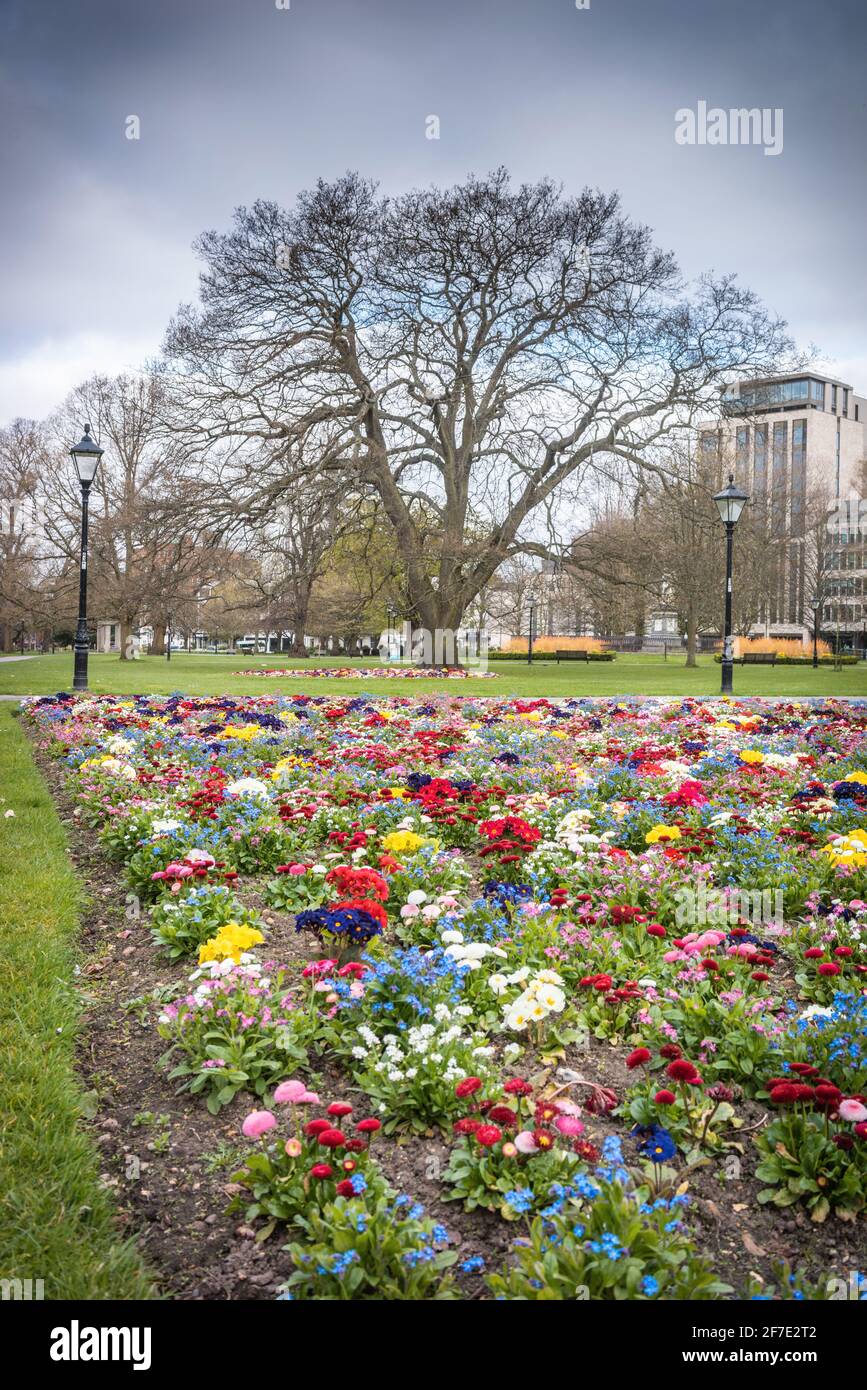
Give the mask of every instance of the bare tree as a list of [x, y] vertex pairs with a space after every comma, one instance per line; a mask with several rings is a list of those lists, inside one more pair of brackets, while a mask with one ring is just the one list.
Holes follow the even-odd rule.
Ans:
[[548, 180], [514, 189], [503, 169], [446, 190], [415, 191], [392, 200], [378, 198], [374, 185], [353, 173], [302, 194], [291, 212], [266, 201], [238, 210], [232, 231], [202, 236], [201, 307], [181, 307], [165, 344], [200, 448], [261, 444], [274, 465], [264, 483], [273, 497], [297, 487], [311, 436], [318, 437], [312, 467], [350, 471], [360, 489], [373, 489], [393, 531], [412, 610], [425, 627], [453, 627], [506, 558], [526, 550], [551, 552], [532, 533], [537, 521], [567, 502], [585, 473], [625, 460], [641, 469], [654, 445], [680, 429], [734, 372], [768, 372], [790, 347], [781, 326], [732, 278], [702, 278], [691, 298], [683, 294], [673, 258], [654, 247], [648, 229], [626, 220], [616, 197], [589, 190], [568, 199]]
[[151, 621], [160, 651], [169, 613], [208, 576], [218, 535], [210, 519], [199, 463], [186, 456], [178, 436], [165, 427], [165, 386], [158, 377], [146, 376], [95, 377], [77, 387], [49, 423], [54, 442], [52, 494], [47, 506], [47, 533], [71, 586], [77, 567], [79, 492], [67, 455], [70, 441], [76, 439], [87, 421], [105, 450], [93, 488], [91, 536], [91, 595], [106, 615], [117, 619], [121, 629], [121, 660], [132, 655], [131, 635], [136, 624]]

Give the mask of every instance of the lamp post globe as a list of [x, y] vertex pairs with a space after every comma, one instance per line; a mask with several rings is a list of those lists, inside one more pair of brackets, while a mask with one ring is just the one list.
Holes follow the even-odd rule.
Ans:
[[734, 529], [750, 496], [735, 485], [734, 475], [730, 473], [727, 487], [715, 495], [713, 499], [718, 509], [720, 517], [726, 529], [726, 579], [721, 688], [722, 694], [731, 694], [733, 687], [732, 593], [733, 539]]
[[84, 434], [79, 443], [71, 447], [69, 451], [75, 465], [82, 492], [82, 508], [79, 583], [79, 598], [78, 617], [74, 647], [74, 672], [73, 689], [77, 691], [87, 691], [89, 642], [87, 624], [87, 570], [89, 494], [104, 451], [91, 437], [89, 422], [84, 427]]

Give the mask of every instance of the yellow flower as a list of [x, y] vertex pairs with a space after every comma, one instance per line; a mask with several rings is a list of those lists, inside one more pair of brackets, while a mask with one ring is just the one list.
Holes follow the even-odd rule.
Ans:
[[867, 867], [867, 830], [858, 829], [847, 835], [838, 836], [822, 848], [821, 852], [828, 855], [834, 867], [843, 865], [856, 868]]
[[406, 794], [405, 788], [397, 786], [393, 786], [388, 789], [393, 799], [403, 799]]
[[255, 928], [234, 922], [230, 922], [221, 927], [215, 936], [202, 945], [199, 954], [199, 965], [212, 961], [221, 961], [231, 958], [237, 965], [240, 961], [241, 956], [252, 947], [264, 941], [264, 936]]
[[223, 737], [227, 739], [236, 739], [242, 741], [249, 741], [262, 735], [262, 729], [256, 724], [251, 724], [240, 726], [230, 725], [226, 726], [223, 733]]
[[757, 765], [764, 762], [764, 755], [761, 751], [753, 749], [746, 749], [740, 751], [740, 756], [741, 760], [749, 764], [753, 764]]
[[390, 853], [412, 853], [419, 849], [424, 843], [423, 837], [411, 831], [406, 830], [392, 832], [383, 837], [382, 844], [384, 849]]
[[863, 785], [867, 785], [867, 772], [859, 769], [848, 774], [843, 780], [847, 782], [857, 783]]
[[670, 826], [663, 824], [658, 824], [651, 829], [645, 836], [645, 842], [650, 845], [677, 839], [681, 838], [681, 830], [676, 826]]

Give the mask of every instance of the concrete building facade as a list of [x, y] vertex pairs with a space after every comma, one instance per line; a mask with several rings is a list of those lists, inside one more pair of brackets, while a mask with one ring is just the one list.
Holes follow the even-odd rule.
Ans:
[[[769, 543], [777, 551], [773, 589], [753, 634], [775, 637], [807, 637], [812, 621], [810, 601], [817, 586], [821, 592], [823, 622], [836, 578], [831, 563], [839, 547], [832, 539], [842, 501], [857, 503], [867, 449], [867, 399], [846, 383], [810, 371], [739, 382], [727, 388], [721, 397], [721, 419], [699, 426], [699, 446], [705, 459], [717, 459], [734, 472], [738, 482], [750, 495], [752, 504], [766, 509]], [[817, 556], [812, 536], [821, 513], [830, 516], [825, 555]]]

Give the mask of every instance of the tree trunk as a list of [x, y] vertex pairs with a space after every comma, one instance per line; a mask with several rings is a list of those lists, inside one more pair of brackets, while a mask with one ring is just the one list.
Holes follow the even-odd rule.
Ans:
[[119, 660], [124, 661], [133, 659], [133, 619], [128, 615], [120, 621], [120, 647]]
[[152, 623], [153, 639], [149, 649], [150, 655], [160, 656], [164, 656], [166, 648], [165, 643], [166, 623], [161, 619], [152, 619]]

